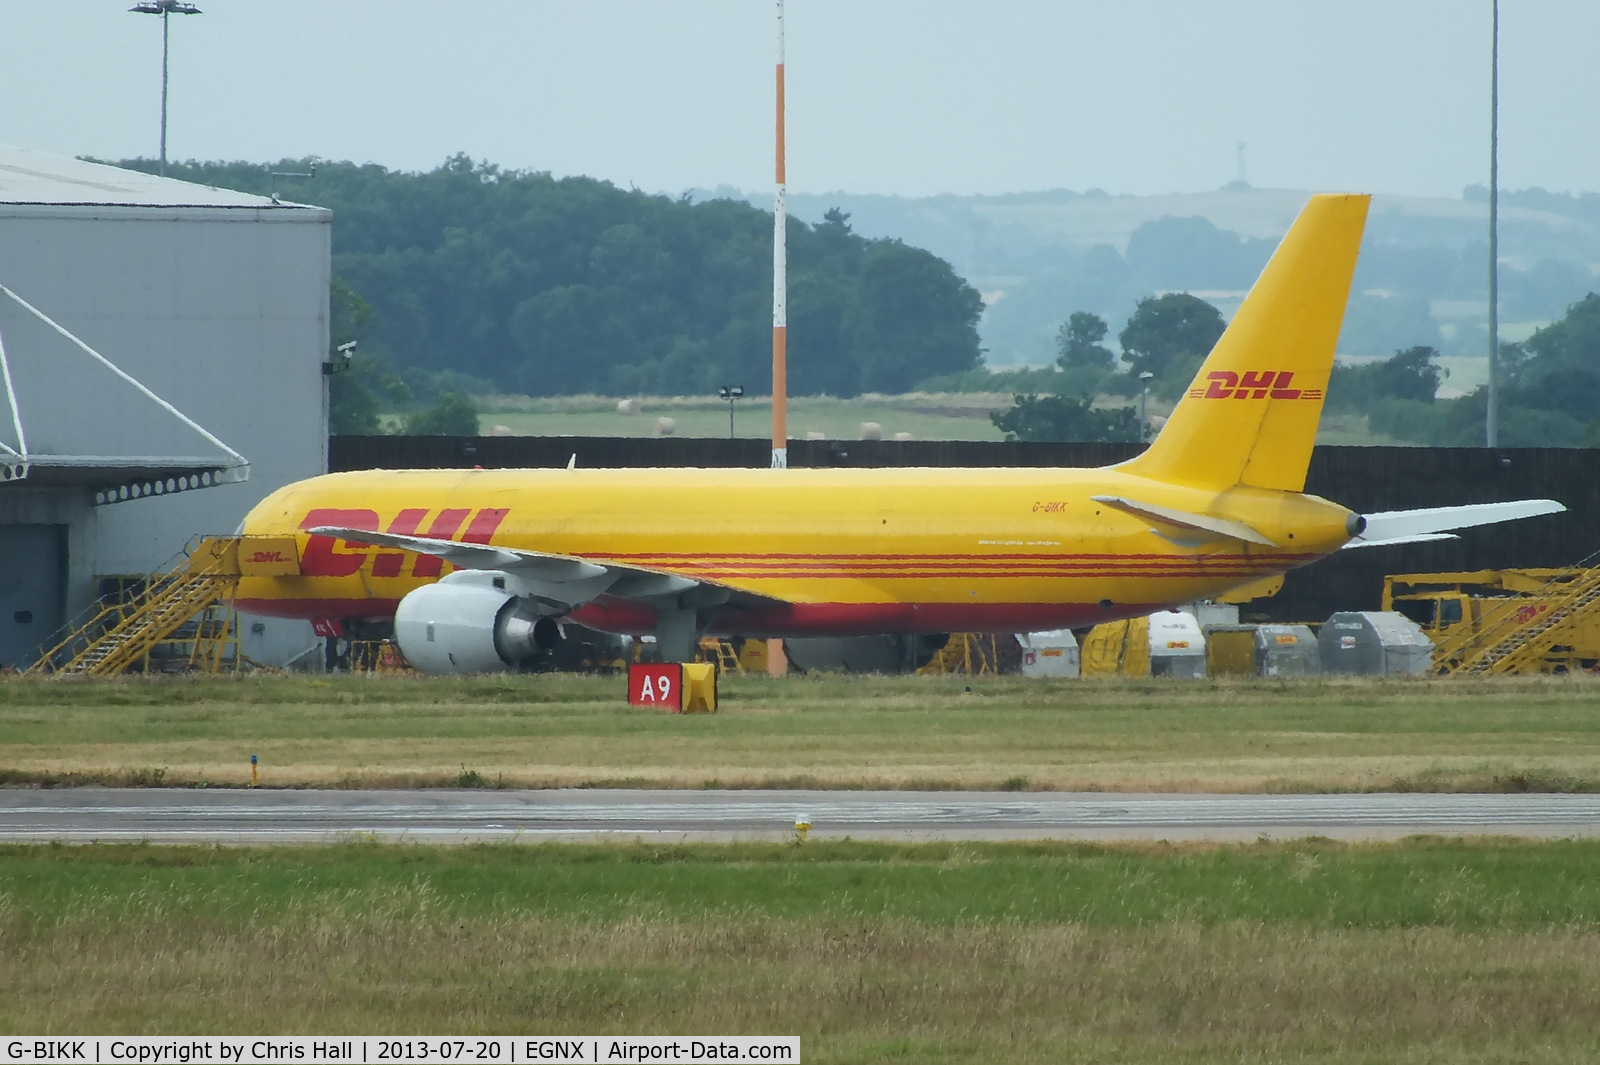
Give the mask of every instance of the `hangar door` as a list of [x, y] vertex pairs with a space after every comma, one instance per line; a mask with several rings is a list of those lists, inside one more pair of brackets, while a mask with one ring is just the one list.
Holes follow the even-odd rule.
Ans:
[[21, 524], [0, 526], [0, 665], [22, 668], [33, 663], [42, 644], [63, 625], [64, 549], [66, 527], [62, 525]]

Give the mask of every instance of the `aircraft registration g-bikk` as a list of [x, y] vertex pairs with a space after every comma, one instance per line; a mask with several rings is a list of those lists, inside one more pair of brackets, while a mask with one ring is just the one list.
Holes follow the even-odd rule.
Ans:
[[655, 635], [667, 660], [688, 660], [700, 636], [797, 637], [1057, 630], [1147, 614], [1270, 580], [1342, 548], [1448, 538], [1449, 530], [1563, 510], [1559, 502], [1535, 500], [1363, 515], [1302, 491], [1370, 201], [1366, 195], [1318, 195], [1306, 206], [1149, 449], [1129, 461], [1099, 469], [721, 469], [364, 471], [320, 476], [276, 490], [247, 516], [241, 533], [295, 543], [295, 565], [240, 581], [235, 604], [253, 614], [331, 621], [392, 621], [401, 652], [419, 670], [442, 673], [515, 669], [557, 641], [564, 621], [618, 634]]

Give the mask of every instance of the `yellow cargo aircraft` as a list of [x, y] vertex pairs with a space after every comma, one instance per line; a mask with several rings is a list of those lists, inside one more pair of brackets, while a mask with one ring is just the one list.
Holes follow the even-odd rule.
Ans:
[[1368, 208], [1367, 196], [1325, 195], [1311, 199], [1150, 448], [1130, 461], [1102, 469], [477, 470], [363, 471], [317, 477], [277, 490], [249, 513], [237, 607], [251, 613], [335, 622], [393, 619], [400, 648], [414, 666], [435, 673], [514, 668], [553, 642], [564, 620], [615, 633], [655, 634], [667, 658], [688, 658], [700, 634], [797, 637], [964, 631], [1020, 632], [1084, 626], [1217, 596], [1282, 574], [1344, 547], [1445, 538], [1447, 530], [1565, 509], [1548, 499], [1363, 516], [1302, 491]]

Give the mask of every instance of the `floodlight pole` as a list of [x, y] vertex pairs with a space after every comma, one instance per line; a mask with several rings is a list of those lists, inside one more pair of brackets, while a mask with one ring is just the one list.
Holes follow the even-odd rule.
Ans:
[[785, 165], [784, 0], [776, 0], [777, 24], [775, 177], [776, 181], [774, 244], [773, 329], [772, 366], [772, 436], [771, 469], [787, 468], [787, 434], [786, 417], [787, 391], [786, 368], [786, 224]]
[[169, 82], [170, 14], [175, 13], [188, 15], [203, 13], [196, 5], [175, 0], [145, 0], [128, 9], [132, 12], [160, 15], [163, 25], [163, 43], [159, 173], [164, 176], [166, 172], [167, 155], [168, 92]]
[[1489, 275], [1488, 318], [1489, 350], [1486, 416], [1486, 442], [1488, 447], [1496, 447], [1498, 442], [1498, 157], [1498, 0], [1492, 0], [1491, 95], [1491, 146], [1489, 200]]
[[159, 172], [163, 177], [166, 171], [169, 80], [170, 28], [170, 12], [164, 9], [161, 16], [163, 29], [163, 52], [159, 160]]
[[729, 435], [731, 440], [735, 437], [734, 414], [734, 408], [735, 400], [743, 396], [744, 392], [743, 386], [737, 385], [725, 385], [718, 388], [718, 395], [727, 401], [729, 417]]
[[1144, 371], [1139, 374], [1139, 378], [1141, 390], [1139, 412], [1139, 438], [1141, 443], [1148, 442], [1149, 437], [1146, 410], [1147, 397], [1150, 380], [1155, 376], [1152, 371]]

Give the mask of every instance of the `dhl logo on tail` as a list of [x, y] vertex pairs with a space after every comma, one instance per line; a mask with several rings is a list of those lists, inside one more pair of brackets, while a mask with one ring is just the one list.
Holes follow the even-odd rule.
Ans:
[[[433, 512], [426, 508], [402, 509], [382, 532], [475, 544], [488, 544], [509, 511], [505, 508], [446, 508]], [[310, 536], [301, 555], [300, 571], [303, 576], [345, 577], [358, 573], [371, 557], [371, 575], [375, 577], [400, 577], [407, 554], [396, 549], [379, 549], [374, 556], [372, 545], [344, 540], [347, 550], [341, 549], [339, 540], [329, 536]], [[367, 509], [319, 508], [310, 510], [299, 524], [301, 531], [326, 525], [380, 532], [381, 520], [378, 511]], [[443, 560], [433, 555], [416, 555], [410, 570], [411, 577], [437, 578], [442, 574]], [[436, 516], [423, 528], [429, 513]]]
[[1235, 372], [1226, 370], [1208, 372], [1204, 379], [1210, 383], [1203, 390], [1198, 384], [1187, 393], [1191, 398], [1208, 399], [1261, 399], [1268, 398], [1286, 400], [1320, 400], [1324, 392], [1320, 389], [1299, 389], [1290, 387], [1294, 377], [1294, 371], [1272, 370]]

